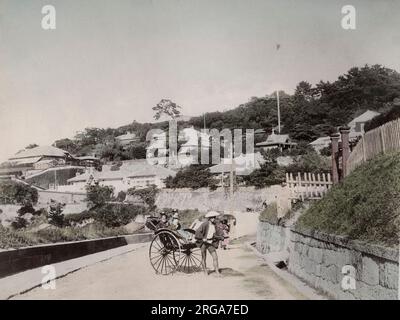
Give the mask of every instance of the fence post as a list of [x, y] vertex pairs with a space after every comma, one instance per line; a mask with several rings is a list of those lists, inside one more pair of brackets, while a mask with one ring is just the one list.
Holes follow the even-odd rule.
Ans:
[[335, 184], [339, 182], [338, 167], [338, 160], [337, 156], [339, 148], [338, 149], [339, 135], [338, 133], [331, 135], [331, 145], [332, 169], [332, 175], [333, 183]]
[[385, 154], [385, 142], [383, 130], [385, 126], [384, 124], [383, 126], [379, 127], [380, 138], [381, 138], [380, 140], [382, 148], [381, 149], [383, 154]]
[[366, 157], [365, 142], [365, 135], [364, 133], [360, 141], [362, 145], [363, 158], [363, 162], [366, 162]]
[[340, 130], [342, 142], [342, 164], [341, 179], [345, 178], [347, 174], [347, 162], [350, 154], [349, 141], [349, 137], [350, 129], [347, 127], [341, 127]]

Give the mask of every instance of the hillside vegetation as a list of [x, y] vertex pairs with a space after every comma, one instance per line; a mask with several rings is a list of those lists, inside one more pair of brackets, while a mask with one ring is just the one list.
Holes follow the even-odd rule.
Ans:
[[380, 156], [364, 164], [358, 168], [341, 183], [333, 188], [324, 198], [313, 205], [303, 214], [297, 222], [297, 226], [305, 227], [309, 229], [345, 236], [354, 239], [395, 247], [399, 245], [400, 217], [400, 153], [395, 153]]
[[[287, 133], [298, 142], [310, 142], [318, 137], [332, 133], [337, 126], [344, 125], [360, 114], [368, 109], [383, 112], [392, 108], [394, 100], [400, 98], [400, 75], [397, 71], [378, 65], [366, 65], [362, 67], [353, 67], [335, 81], [331, 82], [321, 81], [313, 86], [306, 81], [302, 81], [296, 86], [293, 96], [280, 91], [280, 103], [282, 118], [283, 133]], [[129, 124], [118, 128], [87, 128], [83, 131], [77, 133], [73, 139], [62, 139], [55, 142], [56, 146], [77, 155], [90, 155], [94, 153], [104, 160], [112, 161], [145, 158], [146, 154], [146, 135], [149, 130], [157, 128], [164, 130], [168, 128], [168, 122], [148, 123], [141, 123], [134, 121]], [[277, 124], [276, 92], [260, 97], [252, 97], [246, 102], [232, 109], [222, 112], [210, 112], [205, 114], [205, 123], [207, 128], [222, 129], [226, 128], [257, 129], [265, 129], [268, 135]], [[129, 131], [136, 133], [138, 140], [127, 147], [121, 146], [115, 138]], [[203, 128], [204, 124], [204, 116], [192, 117], [189, 121], [179, 121], [178, 128], [193, 126], [198, 129]], [[256, 142], [266, 139], [266, 135], [256, 137]], [[213, 106], [217, 108], [226, 108], [226, 106]]]

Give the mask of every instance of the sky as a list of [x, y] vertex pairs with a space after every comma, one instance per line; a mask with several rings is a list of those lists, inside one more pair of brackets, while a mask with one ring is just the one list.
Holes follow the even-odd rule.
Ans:
[[[116, 127], [136, 121], [151, 121], [154, 113], [151, 108], [164, 98], [171, 99], [182, 107], [182, 114], [192, 116], [205, 112], [230, 109], [248, 101], [253, 96], [263, 96], [279, 89], [292, 94], [296, 84], [303, 80], [315, 84], [321, 80], [332, 81], [352, 67], [378, 63], [400, 72], [400, 0], [331, 1], [305, 0], [110, 0], [0, 0], [0, 162], [29, 144], [50, 145], [57, 139], [74, 136], [76, 132], [88, 127]], [[341, 8], [349, 3], [356, 8], [356, 30], [346, 30], [341, 27]], [[43, 5], [52, 4], [56, 10], [56, 30], [44, 30], [41, 26]]]

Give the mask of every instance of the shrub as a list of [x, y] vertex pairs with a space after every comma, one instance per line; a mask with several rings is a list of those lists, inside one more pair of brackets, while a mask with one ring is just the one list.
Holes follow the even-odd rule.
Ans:
[[132, 188], [128, 189], [127, 192], [128, 195], [140, 198], [148, 207], [150, 211], [154, 211], [156, 208], [155, 202], [156, 200], [156, 195], [157, 195], [159, 191], [155, 185], [145, 188], [138, 189]]
[[28, 221], [24, 218], [20, 216], [17, 216], [14, 220], [13, 222], [12, 220], [11, 226], [15, 229], [19, 229], [26, 228], [28, 224]]
[[84, 221], [95, 217], [95, 212], [93, 211], [89, 211], [85, 210], [83, 212], [75, 214], [70, 214], [64, 215], [64, 225], [69, 226], [73, 223], [80, 223]]
[[87, 201], [91, 209], [103, 206], [104, 205], [108, 202], [112, 200], [114, 192], [114, 188], [110, 186], [90, 185], [86, 187], [87, 195]]
[[97, 221], [103, 224], [108, 227], [119, 227], [127, 224], [133, 220], [138, 214], [146, 214], [147, 212], [146, 208], [140, 206], [125, 204], [115, 203], [111, 204], [111, 203], [103, 206], [97, 209], [92, 213], [92, 217]]
[[126, 192], [122, 191], [120, 191], [117, 196], [116, 200], [120, 202], [123, 202], [126, 198]]
[[305, 154], [296, 158], [293, 164], [287, 167], [285, 171], [295, 173], [300, 172], [324, 173], [329, 173], [331, 170], [331, 161], [327, 158], [319, 155], [316, 151], [313, 150]]
[[218, 183], [213, 174], [209, 170], [208, 166], [202, 165], [192, 165], [188, 167], [180, 170], [179, 170], [175, 176], [175, 177], [170, 176], [165, 179], [165, 183], [167, 188], [192, 188], [190, 189], [208, 188], [208, 187], [212, 190], [216, 189]]
[[49, 221], [49, 223], [56, 226], [61, 227], [64, 225], [64, 216], [62, 212], [65, 206], [66, 205], [61, 203], [54, 201], [53, 200], [50, 206], [48, 215]]
[[352, 239], [356, 239], [385, 245], [398, 246], [399, 242], [400, 218], [400, 153], [379, 156], [365, 163], [356, 169], [339, 184], [334, 186], [322, 199], [314, 203], [297, 221], [296, 225], [310, 229], [343, 236], [347, 236]]
[[6, 181], [0, 183], [0, 202], [4, 204], [11, 204], [32, 205], [36, 204], [38, 200], [38, 190], [22, 183], [17, 182], [13, 181]]
[[36, 214], [36, 211], [31, 204], [27, 204], [29, 205], [25, 205], [20, 208], [17, 212], [19, 216], [22, 216], [27, 213]]

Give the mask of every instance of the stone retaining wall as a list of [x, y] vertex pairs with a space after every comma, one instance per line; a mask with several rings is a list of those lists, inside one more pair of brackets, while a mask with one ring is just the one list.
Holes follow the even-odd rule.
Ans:
[[156, 204], [158, 208], [172, 208], [180, 210], [191, 209], [197, 209], [200, 211], [217, 210], [222, 211], [228, 211], [233, 209], [236, 211], [245, 211], [248, 209], [255, 211], [260, 211], [265, 200], [267, 203], [276, 202], [278, 198], [284, 198], [288, 199], [288, 189], [279, 185], [274, 185], [267, 188], [259, 189], [252, 187], [238, 187], [232, 200], [229, 195], [229, 188], [222, 188], [212, 191], [207, 188], [202, 188], [194, 190], [185, 188], [177, 189], [161, 189], [156, 198]]
[[[298, 228], [290, 230], [289, 261], [288, 267], [291, 272], [315, 288], [319, 289], [330, 296], [336, 299], [398, 299], [399, 265], [399, 252], [395, 249], [348, 240], [342, 237], [304, 230]], [[342, 286], [343, 277], [349, 274], [342, 268], [347, 265], [355, 267], [355, 289], [344, 290]]]
[[259, 221], [257, 229], [257, 239], [256, 246], [258, 251], [264, 254], [267, 254], [273, 252], [279, 252], [285, 250], [287, 228], [283, 227], [285, 226], [274, 225], [264, 221]]
[[[292, 228], [274, 225], [267, 222], [259, 222], [258, 226], [256, 247], [262, 254], [270, 254], [276, 252], [288, 252], [288, 270], [313, 287], [320, 290], [329, 296], [336, 299], [398, 299], [399, 271], [399, 250], [346, 239], [346, 238], [303, 229], [298, 227]], [[344, 277], [350, 275], [344, 266], [353, 266], [355, 271], [355, 289], [343, 289], [342, 284]]]

